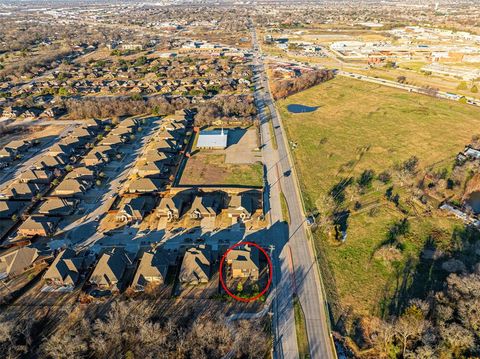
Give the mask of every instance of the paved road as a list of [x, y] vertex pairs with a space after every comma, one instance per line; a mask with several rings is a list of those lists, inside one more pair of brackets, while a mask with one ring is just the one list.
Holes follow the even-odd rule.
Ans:
[[279, 184], [276, 168], [279, 156], [271, 141], [269, 125], [269, 111], [266, 104], [271, 103], [271, 99], [265, 88], [264, 74], [257, 53], [254, 60], [255, 82], [255, 98], [261, 121], [261, 132], [263, 161], [267, 171], [265, 189], [268, 194], [264, 200], [266, 208], [266, 212], [270, 225], [267, 232], [267, 242], [274, 247], [272, 255], [273, 275], [272, 283], [275, 294], [272, 303], [274, 345], [273, 343], [274, 358], [295, 359], [299, 357], [297, 345], [293, 307], [294, 282], [289, 249], [286, 245], [288, 241], [288, 229], [286, 224], [282, 223], [283, 219], [281, 210]]
[[[298, 350], [291, 348], [296, 345], [295, 326], [292, 302], [293, 293], [297, 294], [305, 314], [311, 358], [319, 358], [324, 359], [336, 357], [333, 348], [325, 308], [325, 301], [321, 288], [321, 282], [316, 261], [308, 238], [306, 234], [306, 225], [294, 170], [291, 164], [284, 134], [282, 123], [274, 104], [265, 75], [265, 68], [259, 52], [255, 51], [254, 65], [256, 69], [257, 83], [257, 99], [262, 118], [266, 107], [270, 113], [278, 149], [274, 149], [271, 143], [268, 123], [262, 119], [262, 131], [264, 162], [268, 170], [267, 174], [270, 196], [270, 207], [271, 222], [275, 228], [275, 232], [270, 232], [270, 238], [277, 250], [281, 250], [278, 259], [281, 273], [275, 273], [278, 268], [274, 267], [274, 275], [281, 275], [281, 280], [276, 283], [277, 299], [274, 303], [274, 321], [276, 340], [274, 351], [276, 358], [298, 358]], [[290, 223], [288, 227], [274, 226], [282, 218], [280, 202], [280, 195], [282, 191], [289, 205]], [[254, 32], [254, 48], [258, 48], [258, 43]]]

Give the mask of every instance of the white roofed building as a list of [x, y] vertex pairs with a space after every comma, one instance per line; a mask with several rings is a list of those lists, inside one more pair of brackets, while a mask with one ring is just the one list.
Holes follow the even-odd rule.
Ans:
[[200, 148], [221, 149], [225, 149], [227, 147], [228, 139], [228, 130], [215, 130], [201, 131], [197, 143], [197, 147]]

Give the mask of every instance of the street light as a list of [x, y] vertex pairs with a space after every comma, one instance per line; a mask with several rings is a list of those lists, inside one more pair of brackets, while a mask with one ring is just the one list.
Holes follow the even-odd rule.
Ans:
[[272, 244], [270, 244], [268, 248], [269, 248], [270, 255], [272, 255], [273, 251], [275, 250], [275, 246]]

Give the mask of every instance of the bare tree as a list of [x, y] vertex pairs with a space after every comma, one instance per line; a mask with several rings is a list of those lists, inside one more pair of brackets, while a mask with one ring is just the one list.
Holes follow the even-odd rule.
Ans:
[[429, 323], [424, 318], [422, 311], [417, 307], [413, 305], [409, 307], [401, 317], [396, 321], [395, 326], [395, 330], [396, 336], [402, 345], [402, 353], [404, 358], [410, 342], [411, 341], [419, 338], [424, 331], [429, 327]]
[[265, 357], [269, 350], [268, 341], [268, 335], [262, 329], [260, 323], [252, 321], [240, 321], [235, 329], [236, 335], [235, 346], [234, 344], [235, 356], [238, 358], [261, 358]]
[[449, 348], [454, 357], [457, 358], [462, 356], [463, 351], [468, 350], [474, 348], [475, 344], [475, 338], [473, 334], [465, 328], [455, 323], [454, 323], [440, 329], [440, 334], [445, 347]]

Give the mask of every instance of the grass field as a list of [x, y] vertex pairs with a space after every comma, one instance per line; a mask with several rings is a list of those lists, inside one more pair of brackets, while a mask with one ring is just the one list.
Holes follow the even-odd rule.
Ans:
[[288, 203], [284, 194], [283, 192], [284, 191], [280, 192], [280, 199], [282, 215], [283, 221], [290, 223], [290, 214], [288, 206]]
[[261, 163], [245, 164], [229, 164], [225, 163], [225, 154], [217, 151], [201, 150], [196, 150], [188, 160], [181, 178], [180, 184], [185, 185], [235, 185], [254, 186], [261, 187], [263, 183], [263, 167]]
[[271, 119], [271, 115], [270, 111], [268, 107], [266, 107], [266, 112], [268, 115], [269, 128], [271, 143], [272, 141], [272, 146], [274, 150], [277, 150], [278, 148], [277, 140], [275, 135], [275, 131], [273, 125], [273, 123]]
[[297, 345], [299, 354], [299, 358], [306, 359], [310, 357], [309, 350], [308, 336], [306, 328], [305, 317], [303, 310], [299, 301], [297, 298], [294, 298], [294, 311], [295, 325], [297, 341]]
[[[461, 95], [472, 97], [480, 98], [479, 93], [472, 93], [469, 89], [465, 90], [459, 90], [458, 85], [463, 81], [451, 77], [423, 74], [420, 70], [423, 64], [419, 62], [408, 62], [406, 63], [400, 63], [398, 68], [394, 69], [380, 68], [363, 69], [353, 68], [352, 71], [361, 74], [381, 78], [392, 81], [397, 81], [398, 76], [405, 76], [408, 84], [421, 87], [428, 86], [436, 88], [442, 91], [451, 92]], [[348, 70], [348, 65], [344, 68]]]
[[[480, 110], [471, 106], [409, 93], [348, 78], [338, 78], [277, 102], [290, 141], [297, 143], [297, 148], [293, 152], [307, 206], [311, 209], [318, 208], [322, 213], [325, 201], [334, 185], [344, 178], [352, 177], [356, 179], [366, 169], [372, 170], [377, 174], [386, 170], [395, 172], [394, 167], [414, 155], [419, 159], [419, 173], [430, 166], [451, 168], [454, 157], [470, 141], [473, 134], [480, 133]], [[461, 224], [457, 221], [441, 215], [436, 209], [428, 211], [419, 204], [419, 211], [413, 203], [410, 184], [394, 176], [393, 183], [386, 185], [375, 179], [366, 191], [349, 190], [341, 207], [350, 211], [346, 241], [342, 245], [319, 231], [315, 234], [317, 241], [321, 242], [334, 282], [326, 285], [334, 285], [340, 304], [344, 307], [351, 306], [358, 314], [379, 313], [392, 298], [398, 287], [405, 266], [418, 260], [419, 252], [433, 232], [441, 234], [435, 236], [443, 247], [448, 247], [454, 226]], [[392, 258], [377, 255], [392, 225], [408, 216], [409, 229], [401, 238], [402, 250]], [[407, 214], [403, 213], [384, 197], [385, 189], [392, 184], [400, 194]], [[289, 113], [285, 107], [289, 104], [301, 104], [309, 106], [321, 106], [315, 112], [296, 114]], [[361, 209], [353, 209], [355, 201], [363, 204]], [[415, 291], [415, 285], [407, 283], [410, 290]], [[350, 187], [357, 188], [355, 183]]]

